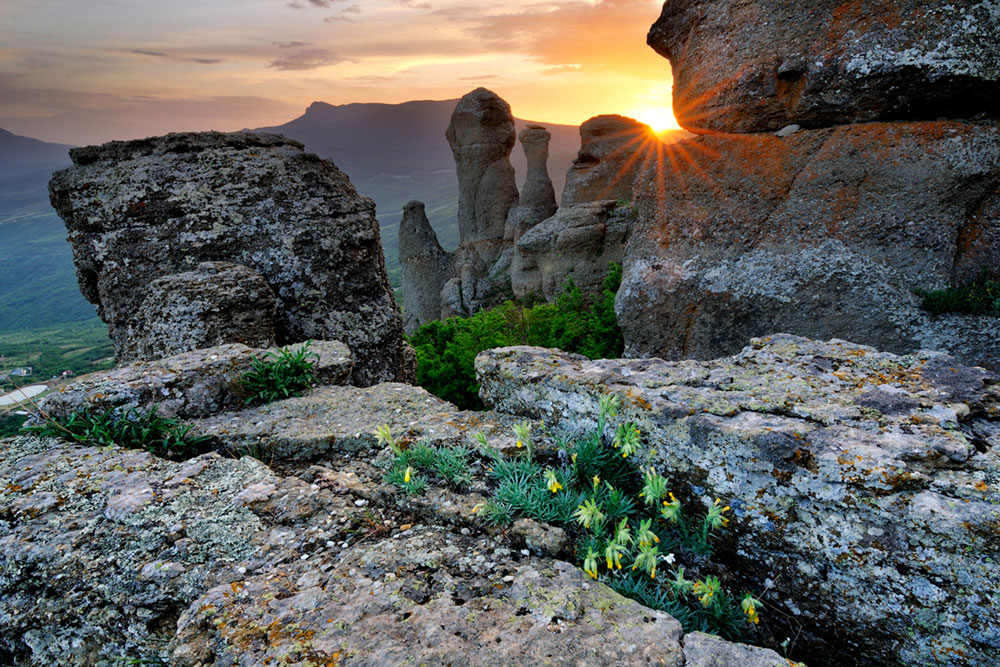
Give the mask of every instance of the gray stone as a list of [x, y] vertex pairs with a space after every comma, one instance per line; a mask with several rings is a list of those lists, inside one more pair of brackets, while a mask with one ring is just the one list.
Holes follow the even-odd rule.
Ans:
[[563, 206], [556, 214], [528, 231], [516, 244], [517, 262], [513, 263], [510, 271], [512, 291], [516, 297], [523, 298], [532, 295], [553, 302], [565, 288], [568, 276], [586, 295], [600, 295], [603, 288], [603, 281], [611, 262], [621, 263], [635, 214], [634, 209], [613, 200], [601, 201]]
[[435, 233], [426, 216], [424, 203], [412, 200], [404, 208], [402, 220], [399, 227], [399, 253], [402, 275], [404, 326], [406, 332], [411, 335], [418, 327], [441, 317], [441, 293], [445, 284], [454, 274], [454, 257], [442, 249]]
[[[522, 347], [482, 352], [476, 362], [484, 402], [503, 413], [543, 420], [553, 434], [572, 437], [594, 429], [599, 399], [609, 393], [622, 397], [618, 421], [633, 421], [643, 434], [637, 460], [648, 461], [670, 480], [685, 506], [721, 497], [732, 509], [732, 529], [739, 538], [726, 557], [753, 590], [760, 591], [771, 627], [811, 649], [803, 658], [810, 664], [865, 665], [993, 665], [1000, 642], [1000, 616], [994, 613], [1000, 582], [994, 574], [1000, 551], [997, 528], [1000, 523], [1000, 461], [996, 448], [1000, 424], [1000, 377], [931, 351], [902, 357], [843, 341], [820, 342], [782, 334], [756, 340], [736, 356], [713, 361], [593, 360], [556, 351]], [[902, 400], [873, 404], [872, 391], [898, 394]]]
[[1000, 17], [992, 0], [894, 0], [876, 6], [861, 2], [847, 3], [836, 0], [809, 0], [794, 3], [769, 0], [680, 0], [664, 3], [662, 14], [649, 31], [648, 44], [672, 63], [674, 113], [681, 126], [694, 132], [772, 132], [793, 123], [809, 128], [876, 120], [902, 119], [971, 118], [981, 111], [995, 116], [1000, 95]]
[[634, 181], [648, 162], [655, 161], [662, 143], [649, 126], [629, 118], [618, 115], [600, 115], [588, 120], [580, 127], [581, 147], [577, 158], [569, 169], [561, 202], [561, 206], [605, 200], [621, 199], [627, 202], [632, 202]]
[[[187, 352], [167, 358], [136, 363], [105, 371], [85, 375], [41, 399], [39, 405], [43, 412], [56, 418], [65, 418], [74, 412], [87, 411], [100, 412], [135, 409], [145, 412], [157, 406], [160, 416], [184, 418], [202, 417], [241, 406], [243, 399], [235, 385], [240, 377], [252, 369], [253, 360], [266, 355], [268, 350], [254, 349], [241, 344], [231, 344]], [[350, 380], [353, 363], [350, 350], [340, 342], [313, 341], [309, 347], [319, 357], [315, 362], [315, 372], [320, 382], [327, 384], [345, 384]], [[299, 346], [290, 346], [294, 352]]]
[[666, 147], [677, 152], [668, 169], [647, 169], [637, 187], [638, 214], [624, 258], [624, 278], [615, 306], [626, 340], [626, 355], [705, 359], [738, 351], [747, 338], [779, 330], [820, 338], [838, 337], [901, 353], [923, 348], [949, 351], [964, 362], [1000, 370], [1000, 326], [996, 317], [955, 315], [934, 316], [920, 309], [915, 289], [933, 290], [1000, 268], [1000, 129], [996, 123], [939, 122], [875, 123], [799, 132], [781, 139], [772, 135], [707, 135]]
[[508, 216], [519, 200], [514, 171], [509, 159], [515, 142], [514, 120], [508, 104], [494, 93], [484, 88], [479, 88], [464, 96], [457, 105], [446, 133], [455, 158], [459, 183], [458, 223], [461, 244], [456, 252], [456, 275], [461, 296], [460, 310], [445, 315], [472, 313], [481, 303], [489, 302], [495, 291], [504, 287], [481, 281], [503, 252], [505, 231]]
[[195, 270], [171, 275], [155, 280], [149, 285], [146, 296], [135, 315], [128, 323], [128, 337], [135, 342], [137, 359], [156, 359], [192, 350], [208, 348], [228, 343], [239, 343], [258, 348], [272, 347], [275, 342], [275, 296], [263, 277], [247, 267], [223, 262], [202, 262]]
[[795, 663], [783, 658], [773, 651], [759, 647], [727, 642], [716, 636], [697, 632], [684, 635], [684, 667], [794, 667]]
[[373, 201], [357, 194], [347, 177], [331, 163], [303, 151], [302, 145], [275, 135], [240, 132], [181, 134], [72, 150], [73, 167], [55, 174], [50, 183], [51, 202], [67, 225], [81, 289], [108, 325], [119, 361], [137, 359], [138, 347], [127, 324], [147, 296], [150, 283], [163, 276], [193, 270], [203, 261], [225, 261], [249, 267], [263, 277], [277, 298], [277, 341], [285, 345], [312, 338], [345, 340], [355, 354], [354, 382], [364, 385], [386, 380], [411, 380], [414, 372], [413, 353], [403, 340], [402, 324], [385, 269]]
[[555, 191], [548, 173], [547, 165], [551, 135], [544, 127], [536, 125], [528, 125], [518, 136], [526, 157], [527, 171], [519, 202], [512, 214], [513, 220], [506, 235], [508, 241], [515, 243], [526, 231], [555, 214], [558, 208], [555, 197]]

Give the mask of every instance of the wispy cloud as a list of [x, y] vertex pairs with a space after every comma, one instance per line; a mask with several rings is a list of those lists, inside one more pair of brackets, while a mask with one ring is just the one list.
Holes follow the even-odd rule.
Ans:
[[214, 65], [226, 62], [226, 60], [221, 58], [189, 57], [172, 55], [165, 52], [142, 49], [130, 49], [128, 53], [145, 56], [168, 59], [180, 62], [190, 62], [203, 65]]
[[283, 71], [300, 71], [316, 69], [325, 66], [338, 64], [345, 61], [333, 51], [323, 48], [315, 48], [310, 42], [290, 41], [288, 42], [273, 42], [273, 46], [287, 51], [279, 56], [270, 63], [268, 67]]

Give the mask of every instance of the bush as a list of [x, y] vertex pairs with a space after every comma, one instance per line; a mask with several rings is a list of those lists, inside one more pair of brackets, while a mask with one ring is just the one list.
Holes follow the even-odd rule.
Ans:
[[570, 277], [564, 291], [553, 304], [538, 304], [528, 309], [509, 301], [498, 307], [481, 311], [468, 318], [451, 318], [421, 326], [408, 340], [416, 351], [418, 366], [418, 384], [433, 394], [464, 409], [483, 409], [474, 367], [475, 357], [483, 350], [516, 345], [528, 345], [555, 348], [584, 355], [591, 359], [620, 357], [624, 348], [623, 337], [614, 313], [614, 299], [622, 278], [622, 266], [612, 263], [604, 280], [603, 294], [593, 303], [589, 303]]
[[253, 359], [252, 369], [241, 377], [237, 384], [237, 391], [245, 397], [245, 404], [265, 404], [277, 400], [301, 395], [303, 391], [316, 384], [317, 380], [314, 370], [315, 361], [319, 357], [309, 349], [310, 340], [295, 351], [285, 348]]
[[25, 428], [44, 437], [52, 437], [82, 444], [101, 446], [117, 445], [129, 449], [143, 449], [155, 455], [170, 458], [185, 458], [196, 454], [209, 443], [210, 437], [191, 435], [192, 426], [185, 426], [176, 420], [159, 417], [157, 413], [156, 405], [147, 413], [142, 413], [133, 408], [122, 414], [112, 411], [101, 413], [75, 412], [65, 419], [47, 417], [42, 425]]
[[935, 314], [956, 313], [975, 315], [1000, 315], [1000, 280], [985, 272], [976, 279], [958, 286], [949, 286], [943, 289], [931, 291], [917, 290], [916, 294], [922, 298], [921, 308]]
[[15, 435], [19, 433], [23, 424], [27, 418], [26, 416], [13, 414], [7, 414], [5, 415], [0, 415], [0, 437], [5, 437], [11, 435]]

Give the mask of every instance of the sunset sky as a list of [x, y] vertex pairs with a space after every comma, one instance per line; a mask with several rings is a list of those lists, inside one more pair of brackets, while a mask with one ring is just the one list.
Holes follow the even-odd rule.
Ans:
[[49, 141], [82, 144], [186, 130], [228, 130], [284, 123], [300, 115], [312, 100], [334, 104], [456, 98], [482, 84], [509, 100], [516, 116], [527, 119], [577, 124], [599, 113], [622, 113], [660, 128], [671, 127], [669, 64], [645, 45], [645, 34], [662, 7], [662, 0], [598, 0], [475, 2], [466, 0], [39, 0], [4, 0], [0, 5], [0, 128]]

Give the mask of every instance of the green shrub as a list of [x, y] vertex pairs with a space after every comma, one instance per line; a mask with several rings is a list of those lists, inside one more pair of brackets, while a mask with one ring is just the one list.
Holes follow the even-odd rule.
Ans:
[[492, 496], [478, 507], [478, 515], [488, 526], [503, 527], [521, 516], [562, 526], [576, 541], [575, 554], [586, 574], [644, 605], [669, 613], [680, 621], [686, 631], [705, 631], [733, 640], [745, 639], [759, 620], [760, 601], [749, 592], [736, 599], [725, 590], [722, 580], [713, 573], [721, 569], [710, 561], [715, 534], [727, 525], [729, 508], [718, 499], [704, 512], [694, 516], [669, 490], [668, 482], [651, 467], [641, 468], [630, 459], [637, 451], [641, 434], [633, 423], [620, 423], [609, 438], [606, 434], [609, 419], [615, 417], [620, 400], [607, 396], [602, 401], [596, 430], [574, 442], [561, 442], [565, 457], [562, 464], [547, 466], [536, 460], [527, 424], [514, 429], [523, 454], [509, 458], [486, 446], [480, 449], [493, 460], [489, 470], [494, 483]]
[[409, 495], [418, 495], [424, 491], [428, 479], [418, 471], [429, 473], [442, 482], [457, 490], [465, 489], [472, 484], [472, 478], [469, 472], [469, 459], [472, 452], [468, 448], [460, 446], [450, 447], [435, 447], [423, 441], [403, 449], [393, 436], [388, 426], [381, 426], [376, 432], [377, 439], [381, 444], [389, 446], [394, 455], [393, 459], [385, 476], [385, 481], [395, 486]]
[[157, 413], [158, 407], [154, 405], [148, 414], [131, 409], [122, 414], [112, 411], [101, 413], [75, 412], [65, 419], [47, 417], [42, 425], [25, 428], [44, 437], [52, 437], [82, 444], [101, 446], [117, 445], [129, 449], [143, 449], [155, 455], [170, 458], [185, 458], [196, 454], [209, 443], [210, 437], [191, 435], [192, 427], [183, 425], [179, 421], [160, 417]]
[[1000, 280], [984, 272], [976, 279], [957, 286], [949, 286], [943, 289], [931, 291], [917, 290], [916, 294], [922, 298], [921, 308], [935, 314], [956, 313], [975, 315], [1000, 315]]
[[619, 357], [624, 349], [623, 337], [614, 314], [614, 299], [622, 278], [622, 266], [612, 263], [604, 280], [604, 289], [600, 298], [590, 304], [571, 278], [554, 304], [538, 304], [529, 309], [509, 301], [496, 308], [481, 311], [468, 318], [452, 318], [423, 325], [408, 339], [416, 352], [418, 364], [418, 384], [433, 394], [464, 409], [481, 409], [483, 405], [478, 395], [479, 387], [475, 377], [474, 360], [481, 351], [498, 347], [525, 345], [556, 348], [585, 355], [590, 359]]
[[263, 357], [255, 357], [252, 362], [252, 369], [241, 377], [237, 384], [237, 389], [245, 398], [245, 404], [264, 404], [294, 396], [300, 396], [303, 391], [316, 384], [317, 380], [314, 370], [315, 361], [319, 357], [309, 349], [311, 341], [308, 341], [295, 351], [285, 348], [270, 352]]
[[22, 415], [10, 414], [0, 415], [0, 437], [4, 437], [18, 434], [27, 417]]

